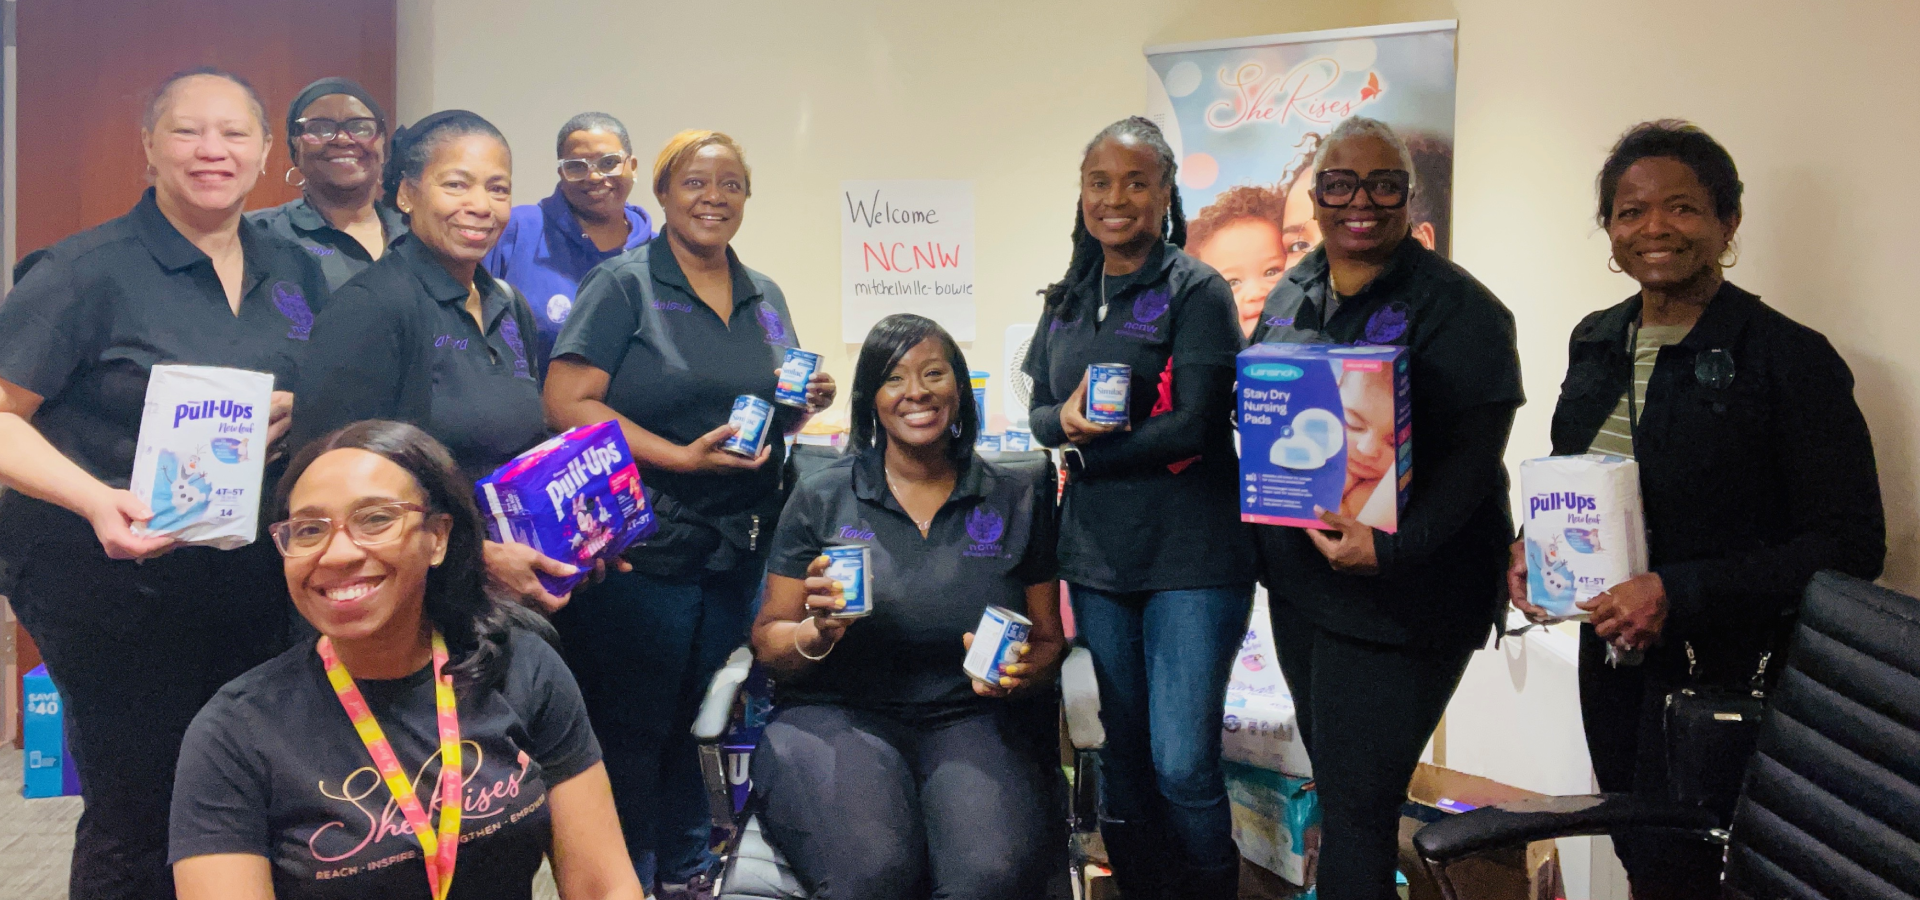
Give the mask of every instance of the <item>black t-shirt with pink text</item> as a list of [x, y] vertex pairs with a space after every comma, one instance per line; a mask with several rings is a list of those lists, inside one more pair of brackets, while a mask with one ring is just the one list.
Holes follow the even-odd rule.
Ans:
[[[210, 854], [247, 853], [269, 858], [277, 900], [431, 897], [418, 842], [332, 690], [314, 646], [305, 643], [227, 684], [195, 719], [183, 743], [172, 804], [169, 861]], [[522, 900], [531, 896], [531, 881], [553, 842], [547, 790], [593, 767], [601, 757], [574, 680], [555, 651], [531, 632], [514, 633], [507, 675], [491, 690], [459, 696], [464, 786], [460, 850], [450, 897], [456, 900]], [[437, 824], [440, 761], [431, 667], [403, 679], [356, 681], [429, 814]]]

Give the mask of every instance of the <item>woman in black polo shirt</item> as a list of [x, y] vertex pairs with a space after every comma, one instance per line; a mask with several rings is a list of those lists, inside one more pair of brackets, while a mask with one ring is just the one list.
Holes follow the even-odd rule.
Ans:
[[[766, 450], [752, 460], [721, 449], [735, 397], [750, 394], [771, 402], [784, 347], [798, 344], [784, 296], [774, 281], [742, 265], [728, 244], [741, 226], [751, 175], [734, 140], [715, 131], [688, 131], [672, 138], [655, 161], [653, 187], [665, 220], [658, 238], [603, 263], [588, 274], [556, 343], [545, 392], [548, 419], [560, 428], [617, 419], [663, 520], [661, 532], [625, 555], [636, 570], [585, 592], [555, 619], [605, 749], [630, 847], [646, 881], [656, 852], [664, 896], [697, 889], [711, 865], [708, 810], [690, 728], [707, 682], [747, 635], [750, 608], [762, 582], [766, 549], [785, 498], [783, 433], [798, 430], [805, 412], [776, 404]], [[833, 401], [833, 380], [821, 372], [808, 388], [810, 410], [823, 409]]]
[[[1231, 290], [1217, 272], [1178, 249], [1185, 236], [1172, 152], [1154, 124], [1137, 117], [1115, 123], [1096, 135], [1083, 156], [1072, 260], [1065, 278], [1044, 290], [1045, 306], [1025, 369], [1034, 379], [1031, 418], [1035, 439], [1061, 448], [1066, 474], [1059, 553], [1080, 634], [1093, 655], [1107, 739], [1102, 758], [1102, 832], [1126, 896], [1233, 897], [1239, 864], [1219, 761], [1221, 713], [1231, 661], [1241, 643], [1251, 603], [1253, 564], [1250, 542], [1238, 519], [1237, 466], [1231, 427], [1233, 363], [1243, 343]], [[1097, 363], [1126, 363], [1132, 368], [1128, 428], [1093, 425], [1085, 415], [1087, 367]]]
[[[415, 423], [446, 445], [468, 479], [480, 478], [547, 437], [539, 384], [545, 361], [539, 357], [531, 311], [513, 288], [487, 274], [478, 264], [505, 228], [511, 204], [511, 153], [502, 135], [484, 118], [462, 109], [434, 113], [395, 135], [386, 177], [389, 192], [413, 227], [387, 255], [342, 286], [328, 312], [316, 320], [308, 359], [302, 362], [295, 447], [348, 423], [366, 419], [391, 419]], [[521, 544], [486, 542], [489, 575], [505, 592], [552, 610], [567, 602], [543, 589], [535, 572], [564, 575], [576, 570]]]
[[[1513, 317], [1483, 285], [1412, 237], [1407, 207], [1414, 191], [1411, 154], [1389, 127], [1375, 120], [1355, 116], [1342, 122], [1319, 146], [1312, 162], [1314, 210], [1324, 241], [1274, 287], [1254, 334], [1255, 342], [1370, 344], [1408, 347], [1411, 373], [1412, 479], [1393, 534], [1362, 523], [1372, 508], [1353, 493], [1341, 509], [1322, 512], [1323, 529], [1255, 525], [1281, 669], [1294, 696], [1300, 730], [1311, 756], [1323, 815], [1318, 891], [1327, 900], [1392, 897], [1401, 805], [1417, 762], [1475, 650], [1485, 644], [1499, 615], [1500, 576], [1512, 530], [1503, 453], [1514, 415], [1523, 400]], [[1349, 446], [1374, 445], [1365, 420], [1349, 415]], [[1372, 495], [1387, 503], [1391, 483], [1381, 483]]]
[[[1585, 318], [1571, 334], [1569, 366], [1551, 424], [1554, 454], [1603, 453], [1637, 459], [1652, 569], [1585, 602], [1592, 621], [1581, 626], [1580, 687], [1588, 747], [1601, 790], [1670, 797], [1660, 719], [1667, 694], [1691, 683], [1745, 687], [1769, 652], [1767, 684], [1782, 671], [1795, 610], [1814, 572], [1830, 568], [1871, 580], [1881, 572], [1886, 548], [1885, 521], [1869, 428], [1853, 396], [1852, 372], [1826, 339], [1727, 281], [1724, 270], [1739, 260], [1731, 241], [1741, 222], [1743, 185], [1729, 152], [1691, 123], [1667, 120], [1640, 124], [1621, 136], [1599, 174], [1597, 219], [1611, 239], [1611, 264], [1640, 285], [1637, 295]], [[1719, 876], [1721, 855], [1705, 845], [1629, 836], [1615, 839], [1638, 899], [1711, 896]], [[1527, 603], [1525, 544], [1514, 544], [1509, 582], [1513, 604], [1537, 619], [1546, 614]], [[1735, 790], [1746, 759], [1701, 760]], [[1607, 665], [1607, 644], [1645, 652], [1641, 665]], [[1734, 799], [1729, 791], [1715, 812], [1730, 818]]]
[[[1052, 718], [1023, 718], [1001, 698], [1052, 676], [1064, 652], [1055, 561], [1054, 479], [1044, 463], [1026, 471], [984, 461], [972, 453], [977, 419], [962, 352], [945, 330], [924, 317], [895, 314], [876, 324], [862, 348], [854, 378], [852, 453], [796, 487], [774, 540], [764, 605], [753, 630], [755, 657], [777, 674], [776, 711], [753, 758], [753, 780], [768, 835], [808, 886], [830, 885], [833, 898], [894, 900], [929, 882], [934, 896], [967, 900], [1026, 900], [1038, 897], [1045, 878], [1045, 793], [1038, 748], [1050, 746]], [[1027, 651], [998, 685], [972, 681], [961, 667], [971, 632], [988, 606], [1004, 606], [1033, 620]], [[866, 546], [870, 555], [871, 615], [856, 620], [830, 617], [846, 604], [840, 586], [824, 576], [830, 546]]]
[[383, 169], [388, 151], [388, 120], [373, 95], [352, 79], [332, 77], [317, 80], [302, 90], [289, 107], [286, 118], [286, 142], [293, 166], [283, 177], [303, 190], [300, 198], [275, 207], [249, 213], [246, 218], [313, 253], [334, 290], [376, 260], [408, 230], [400, 212], [380, 201]]
[[242, 79], [213, 70], [192, 70], [164, 81], [146, 107], [142, 133], [153, 185], [128, 215], [59, 242], [0, 305], [0, 481], [10, 489], [0, 501], [0, 546], [15, 582], [9, 599], [43, 654], [64, 702], [86, 804], [76, 837], [71, 890], [75, 899], [173, 897], [165, 862], [167, 807], [180, 740], [192, 716], [223, 683], [282, 649], [288, 617], [268, 541], [232, 551], [173, 547], [167, 538], [135, 535], [129, 527], [152, 516], [144, 500], [127, 492], [150, 368], [157, 364], [192, 364], [270, 371], [275, 377], [271, 439], [285, 433], [293, 370], [328, 288], [310, 254], [241, 222], [242, 204], [262, 172], [270, 136], [261, 104]]

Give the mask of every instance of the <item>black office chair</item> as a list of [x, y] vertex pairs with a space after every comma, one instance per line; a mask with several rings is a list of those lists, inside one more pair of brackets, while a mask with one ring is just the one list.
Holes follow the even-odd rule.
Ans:
[[1475, 810], [1427, 825], [1414, 836], [1414, 846], [1448, 900], [1458, 897], [1445, 874], [1447, 864], [1490, 851], [1536, 840], [1661, 829], [1726, 846], [1725, 896], [1742, 899], [1912, 900], [1920, 896], [1920, 600], [1835, 572], [1816, 575], [1806, 593], [1787, 667], [1773, 696], [1730, 829], [1722, 830], [1709, 811], [1627, 795], [1558, 797]]

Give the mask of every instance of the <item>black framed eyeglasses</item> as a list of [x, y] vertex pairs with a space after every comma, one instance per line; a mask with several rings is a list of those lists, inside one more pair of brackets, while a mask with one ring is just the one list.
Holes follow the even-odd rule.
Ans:
[[318, 117], [297, 119], [294, 123], [295, 133], [308, 143], [321, 144], [333, 141], [338, 135], [344, 133], [357, 142], [368, 143], [382, 133], [378, 120], [368, 117], [359, 117], [340, 120]]
[[562, 178], [570, 182], [586, 181], [594, 174], [610, 178], [619, 174], [626, 161], [630, 158], [627, 154], [617, 152], [602, 155], [598, 157], [561, 159], [557, 168]]
[[1372, 171], [1363, 176], [1351, 169], [1328, 169], [1317, 172], [1315, 180], [1315, 197], [1320, 206], [1332, 208], [1342, 208], [1350, 205], [1361, 190], [1366, 192], [1373, 206], [1384, 209], [1396, 209], [1404, 206], [1410, 198], [1411, 176], [1408, 171], [1397, 169], [1380, 169]]
[[400, 527], [410, 512], [427, 514], [430, 510], [419, 504], [398, 501], [357, 508], [341, 523], [327, 517], [306, 517], [292, 518], [269, 526], [269, 533], [283, 557], [294, 558], [309, 556], [321, 551], [331, 542], [336, 529], [344, 527], [350, 540], [359, 547], [366, 548], [388, 544], [404, 535], [407, 529]]

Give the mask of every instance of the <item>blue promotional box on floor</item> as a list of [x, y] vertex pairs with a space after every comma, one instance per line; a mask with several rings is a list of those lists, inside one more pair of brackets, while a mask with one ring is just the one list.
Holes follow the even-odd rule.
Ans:
[[1314, 507], [1341, 512], [1383, 532], [1395, 532], [1411, 478], [1411, 415], [1407, 349], [1401, 347], [1265, 343], [1250, 347], [1238, 354], [1236, 390], [1240, 437], [1241, 519], [1252, 523], [1306, 527], [1322, 526]]
[[73, 761], [66, 748], [63, 703], [44, 665], [35, 668], [23, 678], [22, 689], [23, 700], [24, 798], [33, 799], [80, 795], [79, 778]]

